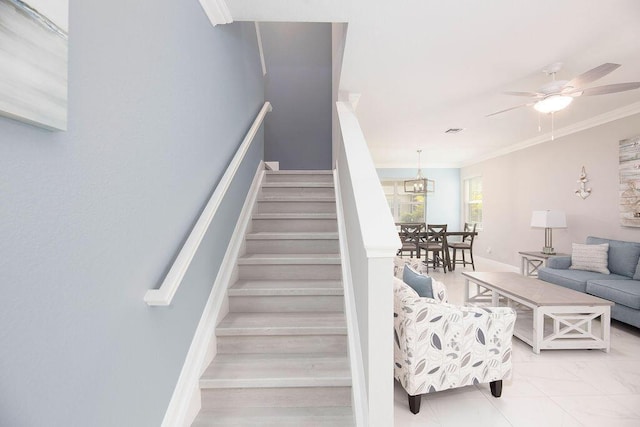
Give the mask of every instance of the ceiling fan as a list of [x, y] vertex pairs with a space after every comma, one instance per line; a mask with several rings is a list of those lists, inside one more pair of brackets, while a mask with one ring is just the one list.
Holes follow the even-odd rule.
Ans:
[[555, 74], [562, 68], [562, 63], [558, 62], [545, 67], [542, 71], [548, 75], [552, 76], [552, 81], [544, 85], [535, 92], [520, 92], [508, 91], [504, 94], [531, 98], [530, 102], [509, 108], [489, 114], [487, 117], [513, 110], [521, 107], [532, 106], [541, 113], [554, 113], [567, 107], [576, 97], [598, 95], [627, 91], [640, 88], [640, 82], [619, 83], [587, 88], [585, 86], [609, 74], [621, 66], [621, 64], [605, 63], [586, 72], [570, 80], [555, 80]]

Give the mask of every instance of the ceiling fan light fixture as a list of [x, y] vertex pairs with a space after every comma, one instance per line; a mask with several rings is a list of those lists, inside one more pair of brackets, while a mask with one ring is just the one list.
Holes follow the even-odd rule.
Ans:
[[551, 95], [535, 103], [534, 108], [538, 112], [547, 114], [548, 113], [553, 113], [561, 110], [567, 107], [573, 101], [573, 97], [569, 96], [561, 95]]

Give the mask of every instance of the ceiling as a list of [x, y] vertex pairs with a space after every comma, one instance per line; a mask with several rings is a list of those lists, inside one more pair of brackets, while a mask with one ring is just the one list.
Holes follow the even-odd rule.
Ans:
[[[503, 91], [535, 91], [551, 79], [540, 70], [550, 64], [562, 61], [563, 67], [555, 76], [560, 80], [567, 80], [606, 62], [622, 64], [620, 68], [586, 87], [640, 80], [640, 0], [401, 0], [200, 0], [203, 5], [226, 3], [233, 19], [243, 21], [349, 22], [339, 90], [360, 95], [356, 112], [377, 167], [417, 167], [417, 149], [422, 149], [422, 165], [428, 167], [459, 167], [551, 139], [551, 117], [525, 107], [490, 117], [485, 115], [527, 102], [524, 98], [506, 95]], [[572, 105], [554, 115], [554, 135], [557, 142], [563, 135], [640, 112], [640, 88], [629, 92], [576, 98]], [[448, 128], [465, 128], [460, 134], [444, 134]]]
[[[459, 167], [503, 153], [551, 139], [551, 116], [538, 113], [529, 106], [489, 117], [485, 115], [526, 102], [525, 98], [506, 95], [502, 91], [534, 91], [552, 79], [540, 71], [548, 64], [561, 61], [563, 65], [556, 78], [568, 80], [605, 62], [620, 63], [622, 67], [586, 87], [640, 80], [640, 0], [495, 0], [488, 2], [473, 0], [440, 1], [430, 0], [406, 0], [401, 2], [352, 0], [340, 87], [344, 91], [361, 94], [356, 112], [377, 167], [415, 167], [417, 162], [416, 149], [422, 149], [422, 167]], [[554, 135], [557, 142], [562, 135], [613, 119], [640, 113], [640, 89], [628, 92], [576, 98], [572, 105], [554, 115]], [[465, 128], [457, 134], [444, 134], [448, 128]]]

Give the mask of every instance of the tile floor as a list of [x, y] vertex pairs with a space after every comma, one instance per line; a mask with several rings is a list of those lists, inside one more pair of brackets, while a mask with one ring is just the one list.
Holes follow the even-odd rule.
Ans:
[[[423, 396], [420, 413], [415, 416], [409, 411], [407, 397], [402, 387], [395, 382], [395, 427], [430, 426], [452, 427], [457, 426], [489, 427], [510, 426], [519, 427], [532, 426], [555, 427], [592, 426], [605, 427], [640, 426], [640, 330], [616, 321], [612, 321], [610, 354], [597, 350], [543, 350], [540, 355], [533, 354], [530, 346], [515, 338], [513, 344], [513, 378], [503, 383], [502, 397], [497, 399], [491, 396], [488, 384], [450, 390]], [[468, 266], [464, 269], [458, 266], [455, 272], [444, 274], [441, 269], [429, 274], [447, 285], [450, 303], [462, 304], [464, 280], [460, 273], [472, 269]], [[476, 260], [476, 271], [505, 271], [504, 266], [485, 260]]]

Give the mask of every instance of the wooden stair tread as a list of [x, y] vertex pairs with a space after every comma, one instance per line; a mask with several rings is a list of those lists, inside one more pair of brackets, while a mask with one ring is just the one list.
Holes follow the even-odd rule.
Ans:
[[228, 291], [229, 296], [258, 296], [281, 295], [343, 295], [343, 286], [341, 281], [337, 280], [238, 280]]
[[334, 188], [333, 182], [325, 182], [303, 181], [276, 181], [274, 182], [264, 182], [262, 185], [263, 188], [297, 188], [301, 187], [314, 188]]
[[355, 426], [351, 406], [337, 407], [265, 407], [225, 408], [202, 410], [193, 423], [191, 427], [205, 427], [214, 425], [237, 426], [266, 426], [273, 427], [282, 425], [309, 426], [325, 426], [330, 427]]
[[280, 354], [262, 353], [260, 354], [218, 354], [213, 360], [202, 375], [200, 381], [201, 388], [286, 387], [326, 387], [351, 386], [349, 363], [347, 354], [319, 353]]
[[307, 196], [293, 195], [267, 195], [263, 194], [258, 197], [258, 202], [265, 202], [263, 201], [273, 202], [331, 202], [335, 203], [335, 195], [327, 196], [311, 195]]
[[341, 264], [340, 254], [276, 254], [246, 254], [238, 258], [238, 265], [271, 265], [314, 264]]
[[337, 232], [325, 232], [321, 231], [311, 232], [286, 232], [259, 232], [249, 233], [245, 236], [247, 240], [321, 240], [319, 239], [334, 240], [339, 238], [339, 237]]
[[343, 335], [347, 333], [345, 314], [341, 312], [299, 312], [277, 313], [264, 312], [254, 313], [239, 313], [229, 312], [216, 327], [216, 336], [245, 336], [268, 335]]
[[253, 215], [252, 219], [265, 220], [283, 220], [298, 219], [313, 220], [320, 219], [337, 220], [337, 214], [332, 212], [333, 213], [299, 213], [279, 212], [274, 213], [257, 213]]

